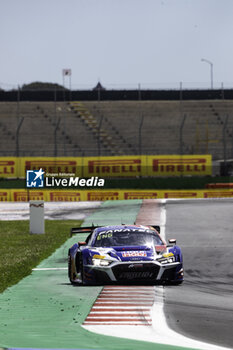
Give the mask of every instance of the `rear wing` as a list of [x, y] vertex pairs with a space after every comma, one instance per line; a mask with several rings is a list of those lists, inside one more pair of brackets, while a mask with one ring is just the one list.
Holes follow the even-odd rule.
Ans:
[[[71, 228], [70, 233], [70, 235], [71, 237], [76, 234], [81, 234], [85, 233], [89, 234], [93, 232], [95, 228], [102, 227], [100, 226], [89, 226], [85, 227], [79, 227]], [[151, 227], [153, 227], [160, 235], [160, 226], [156, 225], [147, 225]]]
[[74, 234], [79, 234], [88, 233], [86, 234], [90, 233], [89, 234], [93, 232], [94, 230], [95, 229], [99, 227], [100, 226], [90, 226], [86, 227], [79, 227], [71, 228], [70, 233], [71, 238]]

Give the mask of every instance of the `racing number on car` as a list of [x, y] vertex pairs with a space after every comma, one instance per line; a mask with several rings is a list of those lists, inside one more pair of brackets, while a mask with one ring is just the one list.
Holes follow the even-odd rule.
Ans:
[[97, 240], [99, 240], [107, 238], [110, 238], [114, 235], [111, 233], [107, 233], [109, 234], [104, 234], [98, 235]]

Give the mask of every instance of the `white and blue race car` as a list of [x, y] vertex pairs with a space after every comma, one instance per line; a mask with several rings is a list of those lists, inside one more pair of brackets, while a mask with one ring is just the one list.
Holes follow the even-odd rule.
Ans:
[[98, 285], [103, 285], [115, 283], [121, 284], [128, 283], [136, 283], [134, 284], [147, 283], [153, 284], [160, 283], [166, 283], [179, 284], [183, 282], [183, 260], [181, 250], [176, 244], [176, 239], [170, 239], [168, 244], [160, 237], [160, 226], [126, 225], [113, 225], [115, 226], [93, 227], [80, 227], [71, 229], [71, 235], [75, 234], [86, 233], [88, 234], [85, 242], [79, 242], [75, 244], [69, 249], [68, 256], [68, 273], [71, 284]]

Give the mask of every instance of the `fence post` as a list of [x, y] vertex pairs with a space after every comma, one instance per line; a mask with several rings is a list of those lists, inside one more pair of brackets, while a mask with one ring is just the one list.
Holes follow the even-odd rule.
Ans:
[[231, 156], [233, 159], [233, 127], [232, 129], [232, 133], [231, 131], [232, 137], [231, 135], [232, 139], [232, 143]]
[[141, 85], [139, 82], [138, 87], [138, 99], [140, 102], [141, 98]]
[[19, 157], [19, 135], [20, 129], [24, 120], [24, 117], [22, 117], [19, 121], [18, 119], [18, 123], [16, 133], [16, 157]]
[[[63, 109], [63, 133], [64, 131], [63, 140], [64, 156], [68, 155], [67, 154], [66, 139], [66, 112], [64, 108]], [[67, 101], [66, 94], [65, 86], [63, 90], [63, 95], [64, 105], [65, 105]]]
[[224, 85], [222, 81], [221, 86], [221, 97], [223, 101], [225, 97], [224, 94]]
[[55, 86], [54, 95], [54, 111], [55, 125], [57, 121], [57, 91]]
[[103, 120], [103, 115], [101, 115], [99, 124], [98, 129], [98, 156], [102, 155], [101, 154], [101, 142], [100, 138], [101, 128]]
[[144, 120], [144, 113], [143, 115], [142, 113], [140, 122], [139, 127], [139, 155], [143, 154], [142, 153], [142, 128]]
[[20, 88], [18, 85], [17, 96], [17, 124], [19, 124], [20, 110]]
[[183, 89], [182, 82], [180, 82], [180, 97], [179, 95], [180, 99], [180, 105], [182, 103], [183, 99]]
[[55, 126], [54, 133], [54, 157], [57, 157], [57, 131], [59, 127], [60, 121], [60, 116]]
[[[17, 126], [19, 125], [20, 111], [20, 87], [18, 84], [17, 95], [17, 109], [16, 116]], [[19, 143], [17, 129], [16, 130], [16, 154], [17, 158], [19, 154]], [[17, 172], [16, 175], [18, 179], [19, 177], [19, 165], [17, 168]], [[19, 160], [16, 161], [19, 163]]]
[[180, 155], [183, 155], [183, 129], [187, 115], [185, 114], [183, 117], [183, 119], [180, 126]]
[[226, 115], [225, 121], [223, 127], [223, 157], [224, 163], [223, 168], [224, 168], [223, 172], [224, 170], [224, 175], [227, 175], [227, 165], [226, 161], [227, 157], [227, 152], [226, 135], [226, 130], [228, 122], [229, 115]]

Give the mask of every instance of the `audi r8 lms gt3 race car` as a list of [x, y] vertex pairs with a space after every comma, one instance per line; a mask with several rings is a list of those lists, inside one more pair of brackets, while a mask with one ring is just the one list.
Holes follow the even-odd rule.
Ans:
[[72, 284], [96, 285], [118, 283], [150, 283], [152, 284], [168, 282], [174, 284], [180, 284], [183, 280], [183, 262], [181, 250], [176, 244], [176, 239], [171, 239], [168, 244], [160, 237], [160, 226], [122, 225], [98, 227], [83, 227], [71, 229], [71, 235], [82, 233], [89, 233], [85, 241], [74, 244], [69, 250], [68, 257], [68, 272], [69, 278]]

